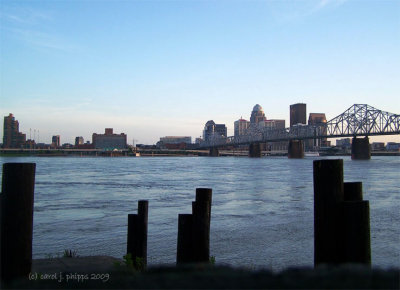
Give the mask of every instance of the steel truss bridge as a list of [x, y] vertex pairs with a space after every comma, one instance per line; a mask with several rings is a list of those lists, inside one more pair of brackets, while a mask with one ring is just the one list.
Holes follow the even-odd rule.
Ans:
[[382, 111], [366, 104], [355, 104], [341, 114], [327, 122], [314, 125], [307, 125], [299, 124], [289, 128], [277, 129], [261, 128], [254, 124], [250, 125], [245, 134], [237, 137], [232, 136], [228, 137], [223, 137], [215, 135], [211, 136], [210, 140], [201, 142], [199, 147], [203, 148], [220, 147], [232, 145], [244, 145], [254, 143], [262, 143], [295, 140], [331, 138], [382, 135], [393, 135], [400, 134], [400, 115]]

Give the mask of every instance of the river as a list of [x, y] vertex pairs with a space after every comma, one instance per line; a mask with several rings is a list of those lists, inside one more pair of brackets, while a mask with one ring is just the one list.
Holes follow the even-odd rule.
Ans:
[[[76, 250], [78, 255], [109, 255], [122, 258], [126, 250], [127, 214], [136, 212], [138, 199], [149, 199], [148, 254], [149, 265], [175, 263], [176, 255], [177, 227], [178, 213], [190, 213], [196, 187], [209, 187], [213, 189], [210, 250], [217, 263], [243, 267], [279, 270], [291, 266], [313, 266], [313, 160], [318, 158], [290, 159], [283, 157], [249, 158], [245, 157], [142, 157], [138, 158], [126, 157], [111, 158], [103, 157], [0, 157], [0, 162], [33, 162], [37, 164], [36, 173], [33, 242], [33, 258], [40, 258], [61, 255], [65, 249]], [[372, 266], [385, 268], [400, 267], [400, 157], [374, 156], [369, 161], [353, 161], [348, 157], [341, 157], [344, 161], [344, 181], [361, 181], [363, 185], [364, 200], [370, 200]]]

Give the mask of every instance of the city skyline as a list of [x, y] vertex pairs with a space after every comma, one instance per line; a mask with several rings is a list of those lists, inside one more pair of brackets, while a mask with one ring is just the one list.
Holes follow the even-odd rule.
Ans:
[[[399, 2], [393, 1], [325, 1], [288, 2], [270, 1], [138, 1], [10, 2], [1, 2], [0, 101], [0, 112], [5, 116], [12, 112], [20, 122], [20, 131], [29, 136], [29, 129], [40, 130], [40, 142], [48, 143], [53, 135], [60, 135], [62, 143], [74, 143], [75, 137], [81, 136], [90, 141], [92, 133], [101, 133], [107, 127], [127, 134], [129, 143], [155, 144], [161, 136], [173, 135], [199, 137], [207, 121], [211, 120], [227, 126], [229, 136], [234, 135], [234, 122], [242, 117], [249, 120], [252, 107], [257, 103], [262, 106], [268, 119], [285, 119], [289, 125], [289, 104], [307, 103], [307, 118], [309, 113], [325, 113], [328, 121], [355, 103], [365, 103], [384, 111], [400, 114], [399, 88], [400, 56]], [[370, 140], [400, 141], [399, 136], [380, 136]]]

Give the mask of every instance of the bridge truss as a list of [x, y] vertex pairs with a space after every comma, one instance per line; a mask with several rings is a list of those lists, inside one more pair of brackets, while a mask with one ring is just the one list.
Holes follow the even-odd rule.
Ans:
[[214, 134], [208, 141], [203, 141], [199, 147], [204, 148], [232, 145], [243, 145], [253, 143], [262, 143], [284, 141], [288, 141], [294, 139], [313, 139], [328, 138], [349, 137], [362, 136], [385, 135], [393, 135], [400, 134], [400, 115], [382, 111], [366, 104], [355, 104], [341, 114], [326, 123], [322, 123], [315, 125], [307, 125], [299, 124], [289, 128], [279, 129], [272, 129], [258, 126], [252, 123], [245, 135], [238, 136], [222, 137]]

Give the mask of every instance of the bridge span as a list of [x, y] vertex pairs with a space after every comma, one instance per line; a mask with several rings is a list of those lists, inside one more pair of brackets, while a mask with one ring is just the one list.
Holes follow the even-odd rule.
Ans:
[[[261, 143], [288, 141], [288, 158], [302, 158], [304, 155], [304, 140], [308, 139], [319, 140], [330, 138], [335, 138], [352, 137], [352, 158], [357, 159], [369, 159], [371, 155], [369, 141], [369, 136], [385, 135], [396, 135], [400, 134], [400, 115], [387, 112], [380, 110], [366, 104], [354, 104], [344, 112], [327, 122], [314, 125], [307, 125], [299, 124], [288, 128], [280, 129], [270, 129], [253, 124], [247, 129], [246, 134], [238, 136], [223, 137], [216, 135], [211, 136], [208, 140], [199, 144], [199, 149], [210, 149], [210, 156], [218, 156], [218, 149], [229, 146], [249, 145], [249, 157], [261, 157]], [[365, 138], [356, 138], [361, 136]]]

